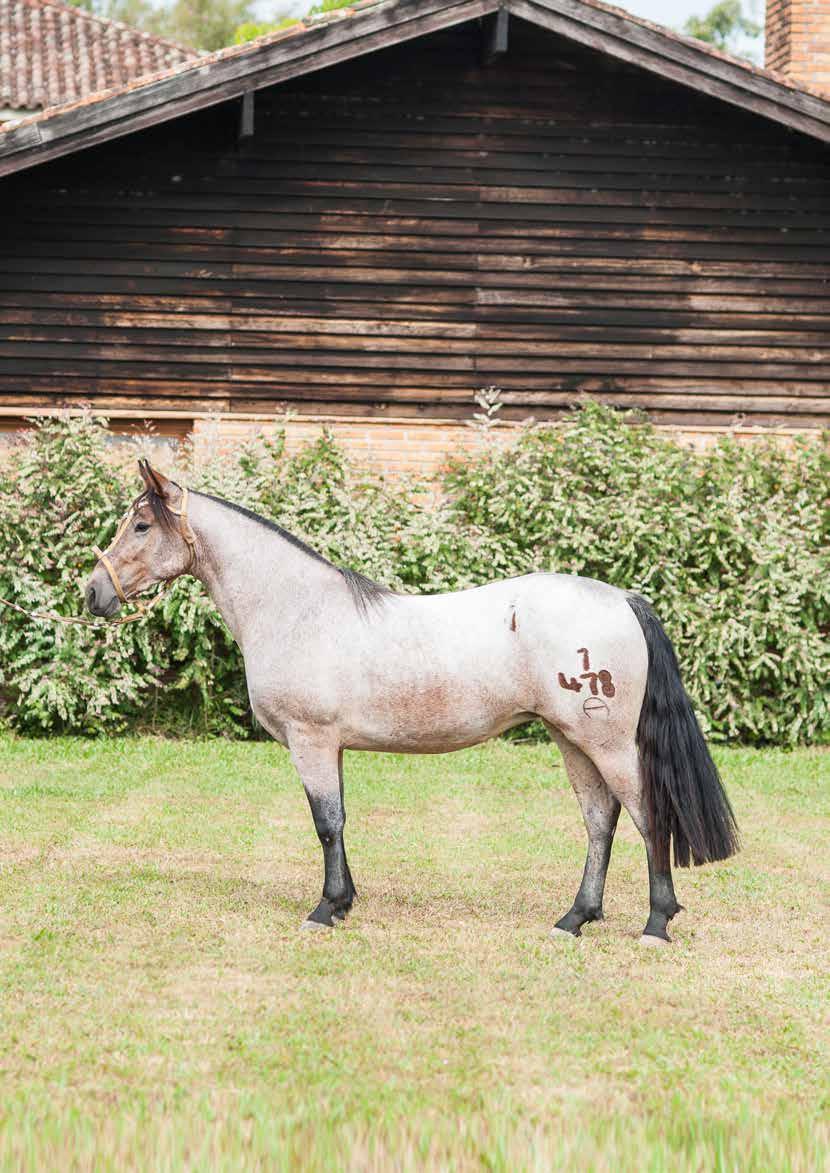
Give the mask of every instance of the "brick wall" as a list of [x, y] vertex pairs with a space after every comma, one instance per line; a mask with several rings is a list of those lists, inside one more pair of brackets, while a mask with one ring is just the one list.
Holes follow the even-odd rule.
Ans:
[[[193, 431], [195, 443], [205, 451], [228, 450], [276, 424], [285, 427], [287, 451], [293, 453], [328, 428], [355, 464], [390, 478], [406, 474], [425, 480], [436, 478], [452, 455], [476, 452], [486, 442], [480, 431], [454, 421], [417, 421], [401, 419], [329, 419], [290, 417], [286, 421], [250, 418], [242, 419], [226, 417], [194, 420]], [[658, 429], [699, 451], [709, 447], [727, 430], [721, 427], [681, 428], [666, 426]], [[729, 431], [742, 443], [752, 443], [762, 438], [771, 438], [788, 447], [798, 429], [739, 426]], [[515, 438], [518, 424], [501, 423], [490, 432], [497, 443], [508, 443]]]
[[[237, 419], [225, 416], [217, 419], [194, 420], [193, 433], [197, 447], [226, 450], [276, 424], [285, 428], [287, 452], [294, 453], [305, 444], [318, 438], [326, 427], [333, 432], [339, 444], [356, 464], [390, 477], [410, 475], [429, 480], [438, 474], [452, 455], [479, 449], [484, 441], [479, 431], [457, 421], [360, 418], [345, 419], [291, 416], [285, 420]], [[515, 434], [516, 425], [504, 425], [495, 429], [497, 436], [506, 438]]]
[[[480, 431], [455, 420], [430, 420], [320, 417], [222, 416], [192, 418], [153, 419], [156, 441], [143, 451], [163, 468], [173, 467], [174, 449], [170, 444], [191, 434], [197, 453], [205, 457], [215, 452], [229, 452], [256, 435], [285, 428], [287, 451], [292, 454], [321, 435], [324, 428], [329, 428], [355, 465], [391, 479], [405, 475], [424, 481], [435, 480], [453, 455], [477, 452], [487, 442]], [[808, 434], [819, 443], [823, 434], [814, 429], [774, 428], [738, 424], [729, 430], [719, 426], [681, 428], [675, 425], [658, 425], [658, 430], [679, 442], [701, 451], [713, 445], [727, 431], [743, 444], [770, 439], [788, 449], [795, 435]], [[109, 420], [113, 436], [113, 456], [120, 461], [135, 456], [134, 439], [145, 430], [146, 421], [116, 417]], [[3, 416], [0, 411], [0, 462], [27, 424], [21, 417]], [[496, 444], [511, 443], [522, 424], [500, 422], [490, 433]], [[50, 413], [36, 410], [35, 415]]]
[[786, 74], [795, 81], [820, 90], [830, 97], [830, 0], [767, 0], [765, 38], [765, 65]]

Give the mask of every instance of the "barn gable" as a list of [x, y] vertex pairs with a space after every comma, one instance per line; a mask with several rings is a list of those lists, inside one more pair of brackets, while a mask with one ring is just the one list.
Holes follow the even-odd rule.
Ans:
[[248, 97], [262, 88], [473, 20], [487, 21], [486, 35], [492, 43], [503, 36], [506, 49], [508, 22], [511, 14], [569, 40], [755, 113], [824, 141], [830, 141], [830, 103], [819, 93], [794, 84], [786, 76], [762, 69], [595, 0], [361, 0], [352, 8], [338, 10], [255, 41], [185, 63], [131, 87], [26, 121], [0, 138], [0, 175], [236, 97]]
[[656, 421], [680, 426], [729, 426], [737, 417], [768, 425], [814, 426], [827, 420], [830, 325], [830, 156], [816, 138], [514, 15], [504, 44], [494, 20], [471, 19], [260, 88], [253, 107], [230, 99], [9, 176], [0, 189], [16, 210], [0, 227], [0, 403], [21, 415], [49, 404], [91, 402], [104, 412], [191, 420], [214, 410], [241, 418], [293, 410], [310, 419], [450, 421], [469, 417], [479, 387], [501, 386], [508, 418], [553, 417], [587, 397], [646, 410]]

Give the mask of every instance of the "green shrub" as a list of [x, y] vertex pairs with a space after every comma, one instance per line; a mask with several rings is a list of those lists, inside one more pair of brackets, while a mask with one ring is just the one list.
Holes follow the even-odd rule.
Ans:
[[[826, 535], [827, 460], [819, 444], [805, 443], [790, 454], [766, 445], [743, 448], [727, 438], [706, 455], [693, 454], [653, 430], [607, 410], [590, 406], [559, 427], [527, 427], [509, 447], [489, 443], [481, 456], [454, 460], [441, 495], [417, 493], [409, 483], [387, 484], [350, 467], [330, 435], [289, 458], [280, 433], [244, 446], [231, 457], [202, 460], [190, 449], [181, 454], [186, 481], [271, 516], [338, 564], [352, 566], [401, 590], [455, 589], [537, 569], [583, 574], [644, 592], [652, 599], [678, 649], [687, 686], [713, 739], [786, 744], [826, 737], [830, 723], [826, 691], [829, 588]], [[197, 582], [182, 578], [146, 622], [99, 630], [35, 622], [6, 609], [0, 626], [0, 696], [6, 723], [29, 732], [76, 731], [92, 733], [126, 726], [247, 736], [252, 733], [241, 658], [224, 624]], [[0, 470], [0, 594], [30, 608], [74, 615], [82, 611], [82, 588], [93, 563], [92, 542], [106, 546], [118, 517], [138, 489], [133, 464], [121, 471], [105, 454], [105, 426], [89, 417], [40, 422]]]
[[[0, 465], [0, 595], [28, 608], [53, 610], [63, 614], [77, 614], [81, 608], [82, 571], [90, 566], [92, 542], [105, 547], [112, 535], [115, 519], [129, 500], [123, 483], [101, 459], [103, 426], [81, 418], [43, 421], [5, 467]], [[86, 732], [121, 726], [140, 709], [141, 699], [154, 670], [150, 632], [142, 625], [105, 632], [78, 627], [31, 622], [11, 610], [4, 610], [0, 630], [0, 683], [9, 721], [26, 730], [78, 729]]]
[[824, 449], [814, 441], [800, 443], [792, 453], [770, 444], [745, 447], [726, 437], [706, 455], [693, 454], [647, 426], [633, 427], [606, 409], [588, 407], [568, 427], [530, 429], [510, 451], [492, 450], [480, 460], [456, 464], [447, 482], [455, 503], [456, 523], [486, 534], [477, 577], [489, 563], [504, 573], [521, 573], [535, 568], [582, 574], [645, 593], [652, 601], [677, 649], [686, 684], [709, 733], [714, 739], [789, 745], [828, 734], [827, 647], [822, 632], [827, 632], [830, 602], [826, 533], [827, 461]]

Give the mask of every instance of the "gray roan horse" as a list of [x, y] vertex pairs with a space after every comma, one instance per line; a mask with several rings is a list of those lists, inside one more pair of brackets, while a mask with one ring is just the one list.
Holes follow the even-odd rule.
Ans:
[[601, 918], [606, 874], [621, 803], [645, 840], [650, 880], [650, 913], [642, 941], [664, 944], [669, 920], [679, 911], [670, 870], [670, 841], [679, 867], [723, 859], [737, 851], [737, 830], [730, 806], [681, 681], [674, 649], [646, 599], [592, 579], [538, 572], [464, 591], [431, 596], [396, 594], [353, 571], [337, 568], [286, 531], [243, 508], [205, 494], [187, 492], [143, 461], [139, 465], [146, 488], [128, 512], [108, 553], [101, 556], [86, 589], [87, 606], [95, 615], [113, 617], [126, 599], [187, 572], [203, 582], [243, 653], [251, 707], [262, 726], [288, 749], [304, 785], [323, 850], [325, 875], [322, 898], [305, 925], [331, 926], [348, 913], [356, 894], [344, 849], [343, 749], [437, 753], [477, 744], [534, 717], [541, 718], [560, 749], [587, 827], [588, 856], [573, 907], [557, 922], [557, 931], [579, 937], [583, 923]]

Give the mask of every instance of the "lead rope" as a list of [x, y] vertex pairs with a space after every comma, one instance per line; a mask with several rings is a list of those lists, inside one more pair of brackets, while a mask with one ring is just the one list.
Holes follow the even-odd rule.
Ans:
[[0, 596], [0, 605], [26, 616], [37, 621], [45, 621], [100, 629], [109, 629], [142, 617], [149, 610], [149, 606], [141, 613], [132, 614], [114, 621], [105, 620], [100, 622], [72, 616], [64, 616], [49, 612], [32, 611]]
[[[164, 581], [155, 595], [147, 603], [139, 599], [134, 602], [137, 610], [116, 620], [99, 622], [78, 617], [60, 615], [48, 612], [31, 611], [0, 596], [0, 604], [32, 619], [102, 629], [109, 629], [145, 618], [169, 588], [170, 582]], [[98, 561], [102, 562], [110, 578], [120, 601], [124, 604], [130, 602], [124, 592], [117, 574], [108, 556], [124, 533], [135, 512], [131, 510], [121, 521], [107, 550], [103, 551], [97, 546], [92, 547]], [[181, 536], [189, 547], [190, 559], [184, 573], [194, 564], [196, 556], [196, 538], [187, 516], [189, 490], [185, 486], [182, 490], [181, 508], [177, 510], [170, 508], [170, 512], [181, 519]]]

